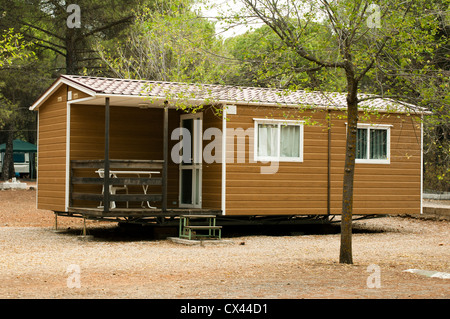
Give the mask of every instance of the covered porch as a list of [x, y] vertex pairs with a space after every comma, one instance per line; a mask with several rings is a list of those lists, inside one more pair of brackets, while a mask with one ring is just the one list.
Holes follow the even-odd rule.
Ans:
[[[202, 191], [202, 184], [217, 191], [217, 185], [210, 185], [202, 181], [206, 178], [216, 184], [221, 183], [210, 176], [216, 175], [214, 165], [203, 167], [202, 160], [196, 165], [181, 165], [172, 160], [171, 149], [181, 140], [171, 137], [171, 131], [183, 125], [184, 112], [170, 106], [167, 102], [142, 106], [142, 98], [128, 99], [124, 105], [124, 97], [114, 97], [92, 98], [68, 104], [69, 112], [68, 123], [69, 139], [66, 203], [66, 212], [56, 212], [57, 215], [98, 219], [108, 219], [129, 221], [171, 218], [183, 215], [220, 215], [220, 189], [217, 195]], [[208, 126], [221, 121], [211, 115], [201, 116], [202, 125], [205, 118]], [[210, 114], [206, 109], [202, 114]], [[192, 173], [185, 174], [188, 169]]]

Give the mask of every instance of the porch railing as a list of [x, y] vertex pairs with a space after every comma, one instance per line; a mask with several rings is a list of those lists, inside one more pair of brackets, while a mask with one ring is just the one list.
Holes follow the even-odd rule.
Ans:
[[[119, 170], [123, 173], [130, 173], [124, 177], [116, 176], [112, 178], [111, 174], [100, 176], [99, 171], [105, 168], [105, 160], [71, 160], [70, 171], [70, 189], [69, 206], [72, 208], [76, 200], [97, 202], [98, 207], [102, 207], [104, 212], [110, 212], [110, 202], [162, 202], [164, 195], [164, 188], [161, 187], [159, 192], [155, 192], [153, 186], [163, 186], [164, 182], [163, 168], [164, 160], [109, 160], [108, 170], [110, 173]], [[110, 191], [110, 186], [125, 186], [129, 187], [140, 186], [146, 188], [145, 192], [128, 194], [112, 194]], [[141, 177], [139, 173], [138, 176], [133, 176], [136, 171], [142, 173], [142, 171], [157, 171], [161, 173], [150, 177]], [[152, 193], [147, 193], [147, 189], [151, 188]], [[93, 185], [99, 185], [99, 187], [90, 187]]]

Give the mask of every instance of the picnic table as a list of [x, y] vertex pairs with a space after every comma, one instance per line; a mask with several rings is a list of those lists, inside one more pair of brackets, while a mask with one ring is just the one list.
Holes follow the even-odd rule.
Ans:
[[[118, 175], [137, 175], [138, 179], [142, 175], [151, 178], [151, 174], [159, 174], [159, 171], [144, 171], [140, 170], [136, 171], [128, 170], [110, 170], [109, 172], [110, 178], [118, 178]], [[116, 186], [110, 185], [109, 188], [110, 194], [116, 194], [116, 191], [121, 190], [125, 190], [128, 195], [128, 185]], [[104, 169], [98, 169], [95, 173], [98, 173], [101, 178], [104, 178]], [[147, 195], [148, 185], [142, 185], [143, 193]], [[149, 201], [147, 201], [147, 206], [152, 209], [156, 209], [157, 208], [150, 205]], [[116, 206], [113, 200], [110, 205], [111, 208], [115, 208]], [[144, 202], [141, 202], [141, 206], [144, 207]], [[104, 193], [104, 187], [101, 192]], [[128, 201], [127, 206], [128, 208]]]

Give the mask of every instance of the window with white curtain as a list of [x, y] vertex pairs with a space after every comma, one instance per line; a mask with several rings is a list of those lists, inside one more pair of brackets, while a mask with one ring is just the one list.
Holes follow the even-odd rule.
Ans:
[[303, 161], [303, 122], [291, 120], [279, 120], [255, 119], [255, 161], [288, 161], [299, 162]]
[[373, 125], [362, 123], [363, 124], [358, 124], [356, 146], [356, 163], [373, 163], [386, 164], [390, 163], [390, 125]]

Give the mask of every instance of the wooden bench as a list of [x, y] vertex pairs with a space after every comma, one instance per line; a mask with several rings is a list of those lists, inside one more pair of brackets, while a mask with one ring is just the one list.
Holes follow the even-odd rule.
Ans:
[[[190, 240], [197, 238], [221, 239], [221, 232], [222, 226], [216, 226], [216, 215], [180, 215], [179, 238], [186, 238]], [[206, 219], [207, 225], [192, 225], [191, 222], [192, 219]], [[198, 233], [195, 231], [204, 231], [208, 231], [207, 234], [203, 233]]]

